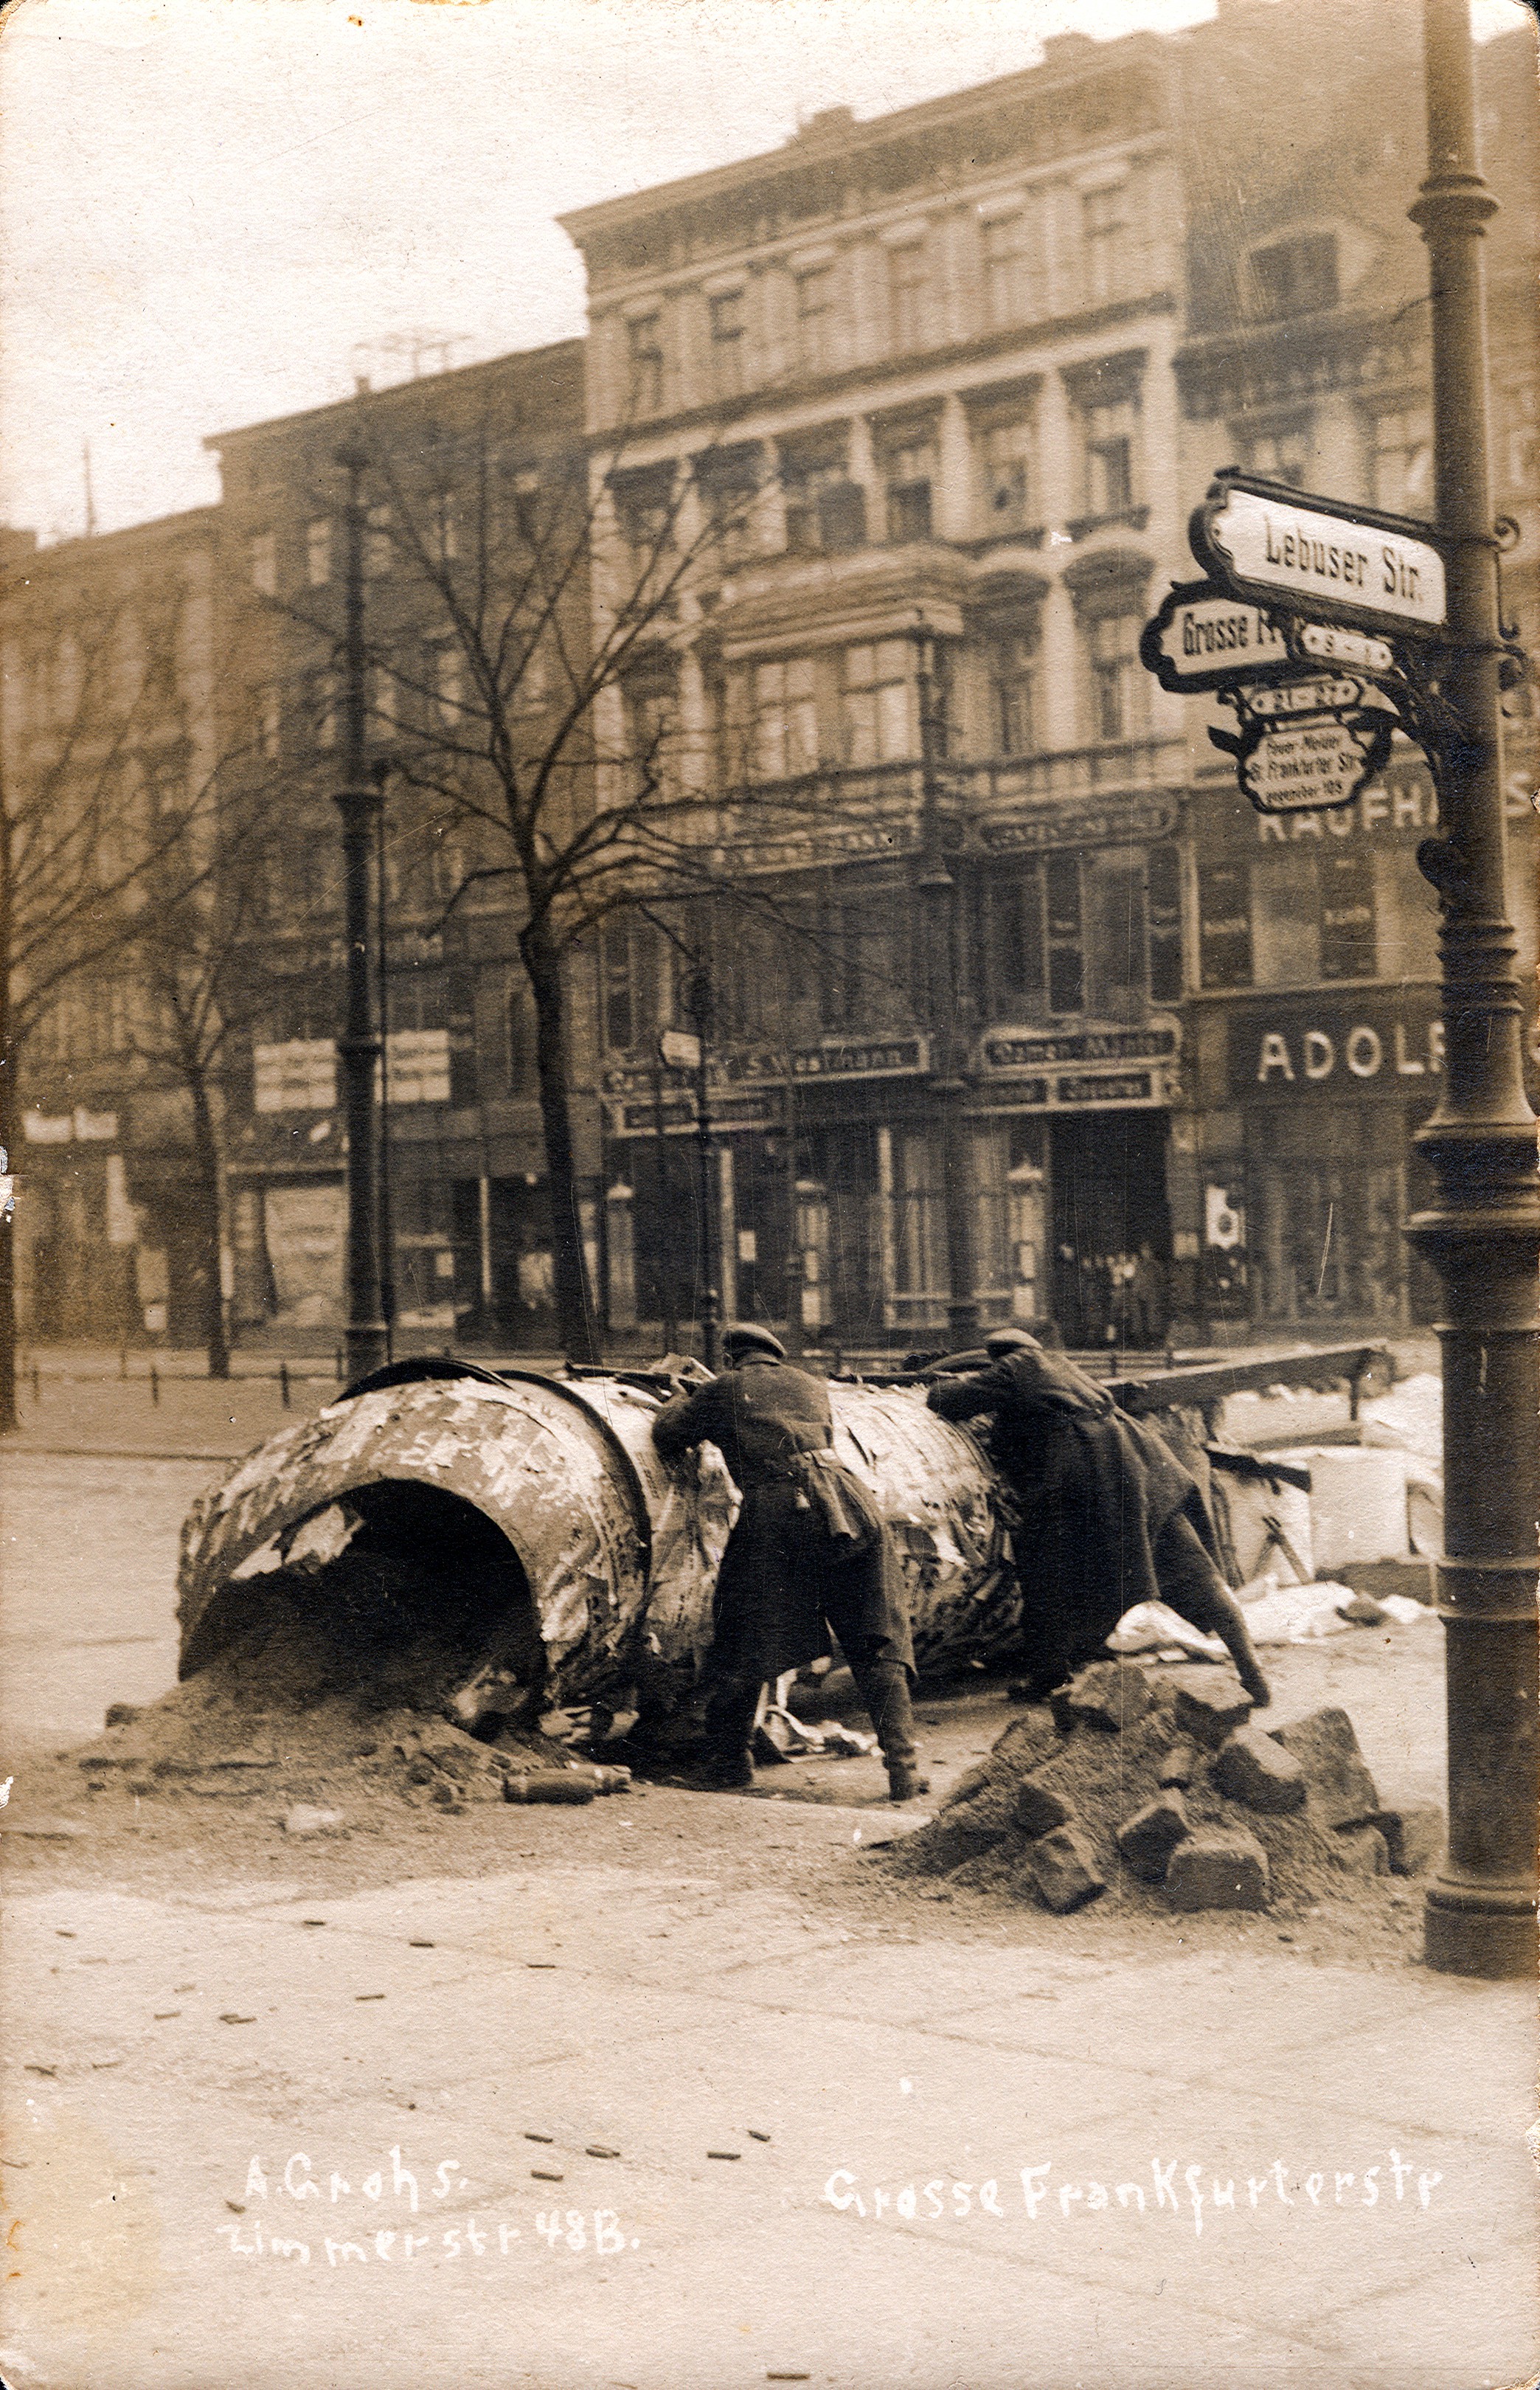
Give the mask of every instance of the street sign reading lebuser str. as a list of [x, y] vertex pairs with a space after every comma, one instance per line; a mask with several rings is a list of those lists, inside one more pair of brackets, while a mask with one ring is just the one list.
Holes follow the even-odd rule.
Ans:
[[1345, 506], [1257, 478], [1224, 473], [1191, 519], [1189, 537], [1194, 555], [1221, 588], [1238, 601], [1391, 636], [1437, 638], [1447, 620], [1444, 555], [1419, 524], [1363, 508]]

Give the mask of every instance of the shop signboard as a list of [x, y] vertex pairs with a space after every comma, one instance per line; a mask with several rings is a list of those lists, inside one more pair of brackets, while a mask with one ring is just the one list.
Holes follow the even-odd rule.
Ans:
[[1264, 608], [1392, 638], [1437, 639], [1447, 620], [1444, 555], [1425, 525], [1369, 508], [1342, 505], [1268, 480], [1226, 472], [1219, 476], [1190, 520], [1189, 537], [1194, 556], [1222, 590], [1234, 598]]

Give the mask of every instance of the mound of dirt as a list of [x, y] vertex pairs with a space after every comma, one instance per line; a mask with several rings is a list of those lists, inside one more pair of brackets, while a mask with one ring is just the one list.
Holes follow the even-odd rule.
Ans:
[[[884, 1863], [897, 1875], [944, 1876], [957, 1884], [1015, 1901], [1034, 1896], [1033, 1848], [1059, 1816], [1106, 1883], [1101, 1897], [1128, 1911], [1165, 1911], [1172, 1904], [1162, 1882], [1141, 1880], [1123, 1860], [1118, 1832], [1163, 1792], [1159, 1775], [1167, 1755], [1188, 1733], [1191, 1720], [1179, 1715], [1179, 1696], [1189, 1675], [1212, 1702], [1218, 1671], [1140, 1668], [1136, 1662], [1101, 1663], [1075, 1682], [1098, 1695], [1101, 1716], [1125, 1712], [1132, 1721], [1119, 1731], [1074, 1719], [1061, 1702], [1062, 1728], [1046, 1708], [1030, 1708], [1006, 1730], [986, 1760], [962, 1779], [938, 1817], [900, 1842]], [[1328, 1899], [1351, 1898], [1367, 1873], [1385, 1873], [1398, 1846], [1392, 1821], [1380, 1810], [1366, 1769], [1354, 1816], [1340, 1821], [1341, 1763], [1329, 1780], [1310, 1756], [1316, 1745], [1357, 1753], [1350, 1726], [1341, 1712], [1325, 1711], [1287, 1736], [1307, 1756], [1303, 1766], [1277, 1745], [1280, 1769], [1299, 1772], [1298, 1805], [1282, 1815], [1226, 1795], [1215, 1780], [1220, 1751], [1196, 1749], [1184, 1792], [1188, 1842], [1251, 1840], [1267, 1855], [1268, 1908], [1291, 1915]], [[1118, 1698], [1123, 1671], [1137, 1675], [1151, 1700]], [[1244, 1724], [1244, 1698], [1235, 1681], [1242, 1738], [1272, 1724], [1268, 1711]], [[1059, 1800], [1028, 1799], [1022, 1822], [1021, 1788], [1028, 1784]], [[1235, 1780], [1235, 1754], [1220, 1779]]]
[[485, 1655], [487, 1621], [478, 1607], [443, 1602], [443, 1582], [388, 1556], [342, 1554], [319, 1573], [276, 1570], [254, 1586], [246, 1629], [212, 1662], [154, 1703], [136, 1710], [114, 1704], [104, 1734], [77, 1755], [90, 1789], [122, 1788], [138, 1796], [332, 1805], [353, 1816], [383, 1793], [413, 1805], [458, 1808], [474, 1800], [501, 1800], [505, 1774], [569, 1765], [570, 1753], [530, 1722], [486, 1720], [478, 1736], [447, 1720], [443, 1706]]

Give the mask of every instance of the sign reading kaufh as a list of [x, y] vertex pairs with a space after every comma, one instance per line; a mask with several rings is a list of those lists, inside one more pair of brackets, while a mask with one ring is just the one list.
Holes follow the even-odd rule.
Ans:
[[1404, 519], [1296, 492], [1285, 484], [1227, 472], [1220, 475], [1191, 519], [1189, 537], [1194, 555], [1222, 588], [1238, 600], [1392, 636], [1437, 638], [1446, 623], [1445, 574], [1442, 551], [1421, 527]]

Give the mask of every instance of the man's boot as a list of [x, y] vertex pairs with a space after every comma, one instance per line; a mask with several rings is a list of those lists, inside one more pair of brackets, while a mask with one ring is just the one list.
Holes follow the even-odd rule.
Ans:
[[705, 1706], [706, 1742], [697, 1777], [702, 1789], [746, 1790], [753, 1785], [754, 1772], [750, 1744], [759, 1691], [758, 1684], [746, 1687], [731, 1681], [713, 1690]]
[[903, 1803], [929, 1792], [930, 1783], [918, 1766], [913, 1737], [913, 1716], [907, 1669], [901, 1663], [879, 1660], [863, 1668], [859, 1687], [872, 1720], [886, 1763], [891, 1800]]

